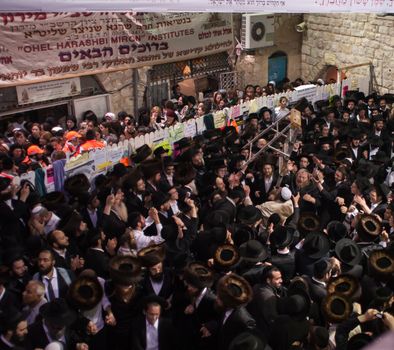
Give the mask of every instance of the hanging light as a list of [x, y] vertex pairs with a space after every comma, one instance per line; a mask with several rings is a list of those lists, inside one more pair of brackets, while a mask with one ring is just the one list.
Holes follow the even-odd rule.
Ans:
[[182, 73], [184, 77], [189, 77], [191, 74], [191, 70], [189, 66], [190, 65], [186, 65], [183, 69]]

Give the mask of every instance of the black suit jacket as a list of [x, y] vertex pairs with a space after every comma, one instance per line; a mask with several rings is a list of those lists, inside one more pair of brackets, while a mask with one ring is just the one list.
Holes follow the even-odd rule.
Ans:
[[227, 350], [232, 340], [238, 335], [248, 330], [254, 330], [256, 327], [256, 322], [250, 314], [245, 307], [239, 307], [235, 309], [223, 324], [223, 319], [220, 320], [221, 324], [219, 326], [220, 328], [219, 333], [218, 344], [220, 350]]
[[108, 266], [109, 262], [109, 258], [107, 254], [105, 252], [90, 248], [87, 251], [85, 258], [85, 266], [84, 264], [85, 269], [92, 269], [96, 272], [98, 276], [103, 278], [106, 279], [109, 277], [109, 268]]
[[[265, 188], [264, 178], [263, 176], [258, 178], [255, 182], [255, 183], [252, 189], [253, 195], [252, 199], [254, 204], [260, 204], [265, 202], [268, 200], [268, 196], [269, 194], [273, 189], [276, 185], [277, 179], [278, 181], [278, 177], [275, 173], [273, 176], [272, 182], [267, 192]], [[260, 191], [259, 196], [256, 196], [256, 191]]]
[[[175, 330], [170, 320], [164, 318], [160, 318], [158, 326], [158, 336], [159, 350], [174, 350], [178, 349], [176, 342], [177, 336], [176, 338]], [[132, 331], [132, 344], [131, 349], [136, 350], [146, 350], [146, 319], [143, 315], [133, 320]]]
[[12, 205], [14, 209], [12, 210], [4, 201], [0, 201], [0, 239], [2, 243], [2, 247], [10, 247], [23, 246], [27, 235], [26, 223], [29, 216], [26, 204], [18, 200], [12, 200]]
[[102, 220], [103, 216], [102, 211], [103, 210], [97, 209], [97, 222], [95, 227], [92, 222], [88, 211], [86, 207], [85, 207], [80, 210], [80, 213], [82, 217], [84, 222], [87, 224], [89, 231], [93, 231], [102, 226]]

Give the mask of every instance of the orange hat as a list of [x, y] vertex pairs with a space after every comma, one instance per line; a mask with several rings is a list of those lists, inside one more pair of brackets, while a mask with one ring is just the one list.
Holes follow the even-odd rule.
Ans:
[[65, 136], [66, 140], [69, 141], [74, 138], [81, 138], [82, 136], [82, 135], [75, 131], [69, 131]]
[[43, 150], [36, 145], [34, 145], [30, 146], [27, 150], [28, 157], [29, 156], [37, 154], [43, 154], [44, 152]]

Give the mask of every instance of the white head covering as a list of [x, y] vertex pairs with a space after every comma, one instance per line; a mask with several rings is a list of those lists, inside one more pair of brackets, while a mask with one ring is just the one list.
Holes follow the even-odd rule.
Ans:
[[283, 187], [281, 190], [281, 196], [284, 201], [287, 201], [291, 199], [292, 194], [289, 188], [287, 187]]
[[45, 350], [64, 350], [64, 344], [60, 342], [56, 341], [49, 343], [45, 348]]

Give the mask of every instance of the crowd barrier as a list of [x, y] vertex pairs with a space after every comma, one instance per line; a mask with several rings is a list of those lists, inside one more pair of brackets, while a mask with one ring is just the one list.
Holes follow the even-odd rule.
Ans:
[[[119, 163], [122, 158], [128, 157], [134, 153], [136, 149], [145, 144], [151, 145], [152, 149], [162, 146], [172, 152], [174, 143], [184, 137], [193, 137], [205, 131], [204, 118], [202, 117], [181, 123], [179, 123], [172, 127], [162, 129], [108, 146], [102, 149], [98, 149], [90, 151], [76, 157], [68, 157], [64, 166], [64, 173], [54, 170], [52, 165], [44, 169], [45, 177], [45, 187], [47, 192], [51, 192], [55, 190], [55, 183], [58, 183], [56, 176], [63, 176], [66, 178], [83, 172], [91, 181], [100, 174], [104, 174], [111, 170], [115, 164]], [[226, 125], [229, 119], [238, 120], [243, 116], [257, 111], [263, 107], [273, 108], [277, 106], [281, 97], [284, 96], [288, 98], [289, 102], [295, 102], [304, 97], [313, 103], [319, 100], [326, 100], [340, 91], [341, 86], [339, 83], [319, 86], [315, 85], [304, 85], [291, 92], [277, 94], [263, 97], [259, 97], [251, 101], [243, 102], [235, 106], [213, 113], [214, 124], [215, 128], [220, 128]], [[22, 175], [20, 179], [26, 179], [35, 184], [35, 172], [29, 172]]]

